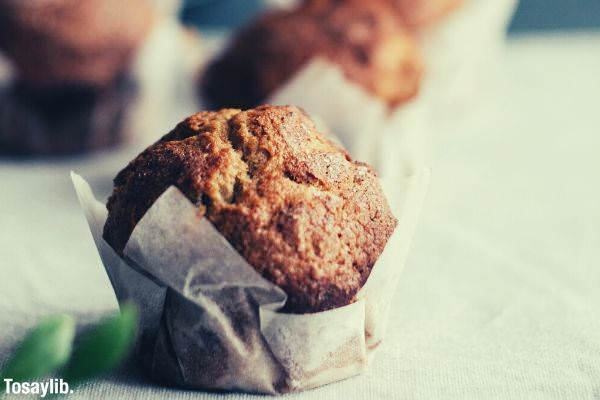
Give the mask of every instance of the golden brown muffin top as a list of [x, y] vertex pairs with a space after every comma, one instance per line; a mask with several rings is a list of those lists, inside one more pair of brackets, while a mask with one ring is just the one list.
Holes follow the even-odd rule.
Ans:
[[251, 107], [261, 103], [286, 82], [307, 63], [316, 57], [323, 57], [340, 66], [349, 80], [353, 81], [392, 106], [396, 105], [414, 96], [418, 90], [422, 69], [420, 55], [412, 37], [403, 26], [396, 13], [386, 0], [310, 0], [293, 10], [267, 14], [237, 34], [228, 50], [214, 63], [209, 67], [202, 83], [204, 92], [214, 107]]
[[294, 107], [263, 106], [252, 110], [244, 111], [229, 109], [216, 112], [201, 112], [190, 117], [132, 161], [115, 179], [114, 191], [108, 202], [109, 215], [104, 230], [104, 238], [118, 253], [122, 251], [134, 227], [154, 201], [171, 185], [177, 186], [199, 209], [250, 264], [267, 279], [279, 286], [288, 294], [287, 312], [314, 312], [349, 304], [365, 281], [397, 223], [388, 206], [375, 173], [368, 165], [350, 160], [349, 155], [320, 134], [310, 119], [300, 110]]

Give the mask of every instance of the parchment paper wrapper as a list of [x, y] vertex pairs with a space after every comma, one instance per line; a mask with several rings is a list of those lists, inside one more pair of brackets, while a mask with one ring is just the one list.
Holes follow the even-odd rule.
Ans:
[[387, 316], [394, 292], [405, 262], [429, 180], [429, 170], [423, 170], [407, 179], [403, 199], [394, 206], [399, 224], [354, 304], [328, 311], [302, 315], [284, 314], [277, 311], [286, 301], [286, 295], [281, 289], [264, 279], [239, 255], [207, 220], [198, 216], [196, 207], [174, 187], [169, 188], [154, 204], [138, 224], [125, 248], [124, 259], [120, 258], [101, 237], [107, 212], [105, 206], [95, 199], [88, 184], [79, 175], [71, 174], [75, 188], [103, 263], [119, 301], [133, 300], [141, 306], [141, 323], [138, 350], [142, 364], [153, 378], [166, 383], [192, 388], [230, 390], [274, 394], [305, 390], [360, 374], [367, 368], [370, 357], [383, 339]]
[[456, 110], [466, 110], [481, 98], [481, 90], [490, 77], [499, 58], [505, 42], [506, 29], [519, 0], [463, 0], [462, 4], [439, 20], [421, 30], [418, 39], [425, 59], [426, 73], [421, 92], [419, 101], [427, 102], [434, 118], [441, 120], [447, 117], [456, 118]]

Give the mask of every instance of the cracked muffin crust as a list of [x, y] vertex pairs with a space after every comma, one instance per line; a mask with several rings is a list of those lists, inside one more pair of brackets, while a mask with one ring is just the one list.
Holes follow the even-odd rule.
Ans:
[[214, 108], [231, 107], [249, 108], [262, 103], [306, 64], [317, 57], [322, 57], [339, 66], [349, 80], [361, 86], [371, 94], [380, 98], [393, 107], [413, 97], [417, 93], [423, 68], [417, 46], [412, 36], [403, 26], [389, 0], [310, 0], [303, 3], [296, 9], [267, 14], [238, 33], [228, 49], [219, 59], [208, 67], [201, 83], [202, 92]]
[[322, 136], [308, 117], [296, 107], [262, 106], [248, 111], [229, 109], [213, 112], [200, 112], [188, 118], [131, 162], [114, 180], [114, 191], [107, 204], [109, 212], [102, 236], [117, 252], [121, 254], [134, 227], [157, 198], [171, 185], [178, 187], [233, 246], [262, 276], [282, 288], [289, 295], [284, 311], [297, 313], [316, 312], [349, 304], [364, 283], [397, 223], [388, 206], [375, 173], [368, 165], [351, 160], [347, 153]]

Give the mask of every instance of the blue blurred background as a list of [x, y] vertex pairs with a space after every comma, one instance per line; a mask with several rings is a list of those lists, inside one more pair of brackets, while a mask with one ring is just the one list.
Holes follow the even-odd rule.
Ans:
[[[569, 29], [600, 29], [600, 0], [521, 0], [513, 20], [510, 26], [510, 32], [515, 33], [531, 31]], [[181, 15], [184, 22], [206, 28], [216, 28], [235, 27], [240, 25], [257, 13], [261, 9], [263, 1], [259, 0], [186, 0]]]

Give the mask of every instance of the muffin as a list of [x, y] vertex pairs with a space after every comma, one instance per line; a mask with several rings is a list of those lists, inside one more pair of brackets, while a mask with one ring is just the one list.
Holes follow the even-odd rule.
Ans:
[[291, 10], [278, 11], [265, 15], [238, 33], [224, 54], [208, 67], [201, 82], [201, 90], [209, 105], [215, 108], [228, 107], [246, 108], [255, 106], [263, 102], [312, 60], [322, 57], [342, 69], [347, 79], [392, 107], [409, 99], [417, 93], [422, 69], [419, 53], [411, 34], [401, 24], [393, 7], [385, 0], [362, 1], [358, 0], [309, 0]]
[[319, 133], [312, 122], [302, 110], [289, 106], [263, 106], [247, 111], [228, 109], [212, 112], [201, 112], [188, 118], [131, 162], [114, 180], [114, 191], [107, 204], [108, 216], [102, 236], [116, 252], [121, 254], [134, 228], [156, 199], [173, 184], [198, 208], [198, 213], [206, 217], [251, 266], [265, 278], [284, 290], [289, 298], [283, 311], [295, 313], [311, 313], [343, 306], [353, 302], [356, 294], [365, 282], [397, 223], [389, 208], [375, 173], [368, 165], [352, 160], [349, 155]]
[[153, 19], [153, 10], [148, 0], [133, 0], [125, 2], [117, 0], [40, 0], [32, 1], [0, 0], [0, 48], [15, 66], [15, 78], [1, 94], [0, 115], [0, 153], [11, 155], [60, 155], [81, 153], [119, 143], [124, 138], [123, 117], [124, 111], [136, 92], [129, 70], [136, 51], [148, 35]]

